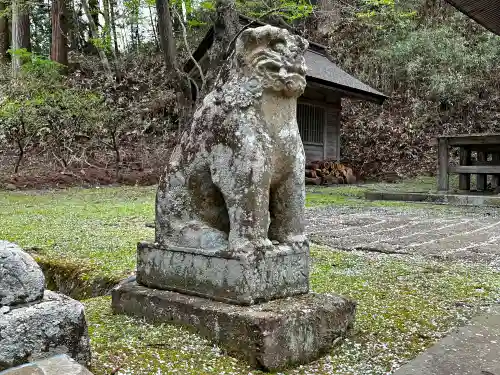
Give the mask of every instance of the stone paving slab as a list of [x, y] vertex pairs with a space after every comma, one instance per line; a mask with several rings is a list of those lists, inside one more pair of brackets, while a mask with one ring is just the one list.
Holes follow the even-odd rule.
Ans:
[[494, 306], [490, 312], [474, 319], [470, 324], [447, 336], [419, 356], [396, 371], [393, 375], [500, 375], [500, 306]]
[[314, 208], [307, 210], [307, 221], [306, 230], [312, 242], [343, 250], [360, 250], [393, 253], [413, 254], [438, 258], [478, 261], [485, 263], [500, 262], [500, 216], [496, 212], [482, 211], [466, 212], [424, 209], [408, 209], [404, 210], [388, 208], [351, 208], [330, 206], [321, 208]]

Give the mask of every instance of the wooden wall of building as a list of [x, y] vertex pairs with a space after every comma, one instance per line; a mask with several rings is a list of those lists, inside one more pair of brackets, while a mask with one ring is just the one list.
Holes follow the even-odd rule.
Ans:
[[324, 92], [308, 87], [303, 96], [299, 98], [298, 102], [323, 107], [325, 111], [325, 118], [323, 144], [312, 144], [304, 141], [304, 147], [307, 161], [321, 160], [328, 159], [340, 160], [340, 141], [341, 97], [332, 90], [331, 92]]

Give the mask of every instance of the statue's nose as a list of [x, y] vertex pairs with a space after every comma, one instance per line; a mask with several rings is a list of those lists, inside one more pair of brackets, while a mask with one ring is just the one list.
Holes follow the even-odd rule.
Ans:
[[302, 60], [300, 59], [293, 61], [288, 61], [285, 65], [288, 72], [293, 72], [303, 75], [307, 74]]

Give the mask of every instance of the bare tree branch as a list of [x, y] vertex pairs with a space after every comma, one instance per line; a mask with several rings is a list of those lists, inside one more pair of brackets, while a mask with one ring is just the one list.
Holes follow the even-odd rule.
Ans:
[[187, 38], [187, 31], [185, 27], [184, 23], [180, 15], [174, 7], [172, 8], [175, 14], [178, 19], [182, 29], [184, 43], [191, 60], [192, 60], [199, 72], [202, 83], [201, 90], [205, 90], [204, 89], [206, 82], [205, 75], [204, 75], [202, 67], [200, 66], [198, 62], [193, 55], [190, 48]]

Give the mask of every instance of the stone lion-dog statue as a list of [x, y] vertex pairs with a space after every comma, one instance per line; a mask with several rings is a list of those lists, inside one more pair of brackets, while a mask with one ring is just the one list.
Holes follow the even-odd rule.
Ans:
[[239, 252], [265, 251], [279, 244], [304, 245], [307, 241], [304, 235], [305, 171], [305, 156], [296, 118], [297, 99], [306, 88], [304, 52], [309, 48], [306, 40], [277, 27], [263, 26], [243, 31], [237, 39], [229, 76], [225, 84], [220, 84], [204, 98], [202, 105], [197, 109], [189, 129], [184, 132], [179, 143], [173, 151], [159, 184], [156, 200], [156, 242], [191, 248], [226, 250], [232, 253]]

